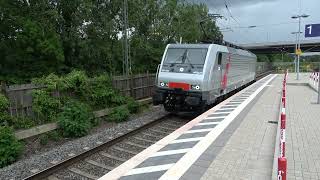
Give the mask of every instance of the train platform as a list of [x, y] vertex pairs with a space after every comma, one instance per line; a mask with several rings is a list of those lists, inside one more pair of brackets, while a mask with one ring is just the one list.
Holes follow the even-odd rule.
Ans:
[[[190, 180], [200, 179], [205, 180], [220, 179], [255, 179], [272, 179], [276, 173], [274, 169], [274, 162], [279, 116], [281, 104], [281, 95], [283, 75], [269, 75], [234, 95], [191, 121], [185, 125], [135, 156], [99, 179], [101, 180], [121, 179], [126, 180], [154, 179], [171, 180], [177, 179]], [[288, 161], [288, 179], [320, 179], [320, 147], [318, 138], [320, 134], [319, 127], [319, 119], [320, 106], [313, 103], [316, 99], [316, 92], [303, 83], [292, 82], [293, 75], [289, 74], [288, 83], [287, 91], [288, 95], [287, 110], [287, 128], [286, 153]], [[307, 80], [307, 74], [304, 79]]]
[[320, 105], [316, 103], [317, 101], [317, 91], [309, 86], [308, 85], [310, 73], [302, 73], [299, 80], [296, 80], [296, 74], [289, 74], [287, 82], [287, 103], [286, 112], [287, 116], [286, 139], [286, 152], [288, 172], [287, 175], [287, 179], [301, 180], [312, 179], [320, 179]]

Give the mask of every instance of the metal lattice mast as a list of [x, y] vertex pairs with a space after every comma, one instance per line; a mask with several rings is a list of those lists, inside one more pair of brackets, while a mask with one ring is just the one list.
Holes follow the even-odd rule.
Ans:
[[131, 69], [131, 64], [129, 58], [129, 49], [128, 32], [128, 2], [127, 0], [123, 0], [123, 35], [123, 74], [127, 76], [128, 76]]

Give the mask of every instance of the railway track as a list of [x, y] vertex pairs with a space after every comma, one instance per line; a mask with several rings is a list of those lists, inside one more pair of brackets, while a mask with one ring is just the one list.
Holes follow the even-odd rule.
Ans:
[[73, 157], [24, 179], [36, 179], [59, 180], [66, 179], [75, 180], [81, 179], [86, 180], [97, 179], [110, 171], [137, 154], [150, 146], [159, 140], [171, 133], [185, 124], [190, 120], [194, 118], [194, 116], [179, 116], [170, 114], [129, 132], [117, 138], [107, 142], [95, 148], [89, 150], [77, 156]]
[[[169, 114], [148, 124], [133, 130], [126, 134], [124, 134], [117, 138], [111, 140], [95, 148], [88, 150], [85, 152], [62, 162], [24, 179], [36, 179], [59, 180], [65, 179], [76, 180], [80, 179], [87, 180], [97, 179], [115, 168], [121, 164], [153, 144], [182, 126], [195, 117], [189, 116], [180, 116]], [[243, 87], [237, 91], [232, 92], [217, 102], [218, 103], [231, 96], [245, 87]], [[271, 71], [257, 75], [257, 80], [258, 80], [273, 72]]]

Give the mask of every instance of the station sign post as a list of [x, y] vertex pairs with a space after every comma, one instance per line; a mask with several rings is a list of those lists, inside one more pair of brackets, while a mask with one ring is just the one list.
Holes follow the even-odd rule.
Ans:
[[305, 36], [306, 38], [311, 37], [319, 37], [320, 35], [320, 24], [309, 24], [305, 26]]
[[[305, 36], [306, 38], [313, 37], [320, 37], [320, 24], [309, 24], [305, 26]], [[320, 104], [320, 78], [319, 76], [318, 85], [318, 104]], [[320, 73], [320, 64], [319, 66], [319, 75]]]

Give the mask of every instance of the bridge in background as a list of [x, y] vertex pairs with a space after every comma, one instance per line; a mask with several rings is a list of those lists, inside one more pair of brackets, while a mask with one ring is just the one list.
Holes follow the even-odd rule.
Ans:
[[[272, 42], [262, 43], [242, 44], [237, 45], [245, 49], [249, 50], [254, 53], [259, 54], [282, 53], [280, 52], [294, 53], [295, 49], [295, 46], [296, 42], [294, 41], [285, 41], [281, 42]], [[311, 39], [309, 40], [302, 40], [301, 43], [301, 48], [303, 52], [320, 52], [320, 39]]]

